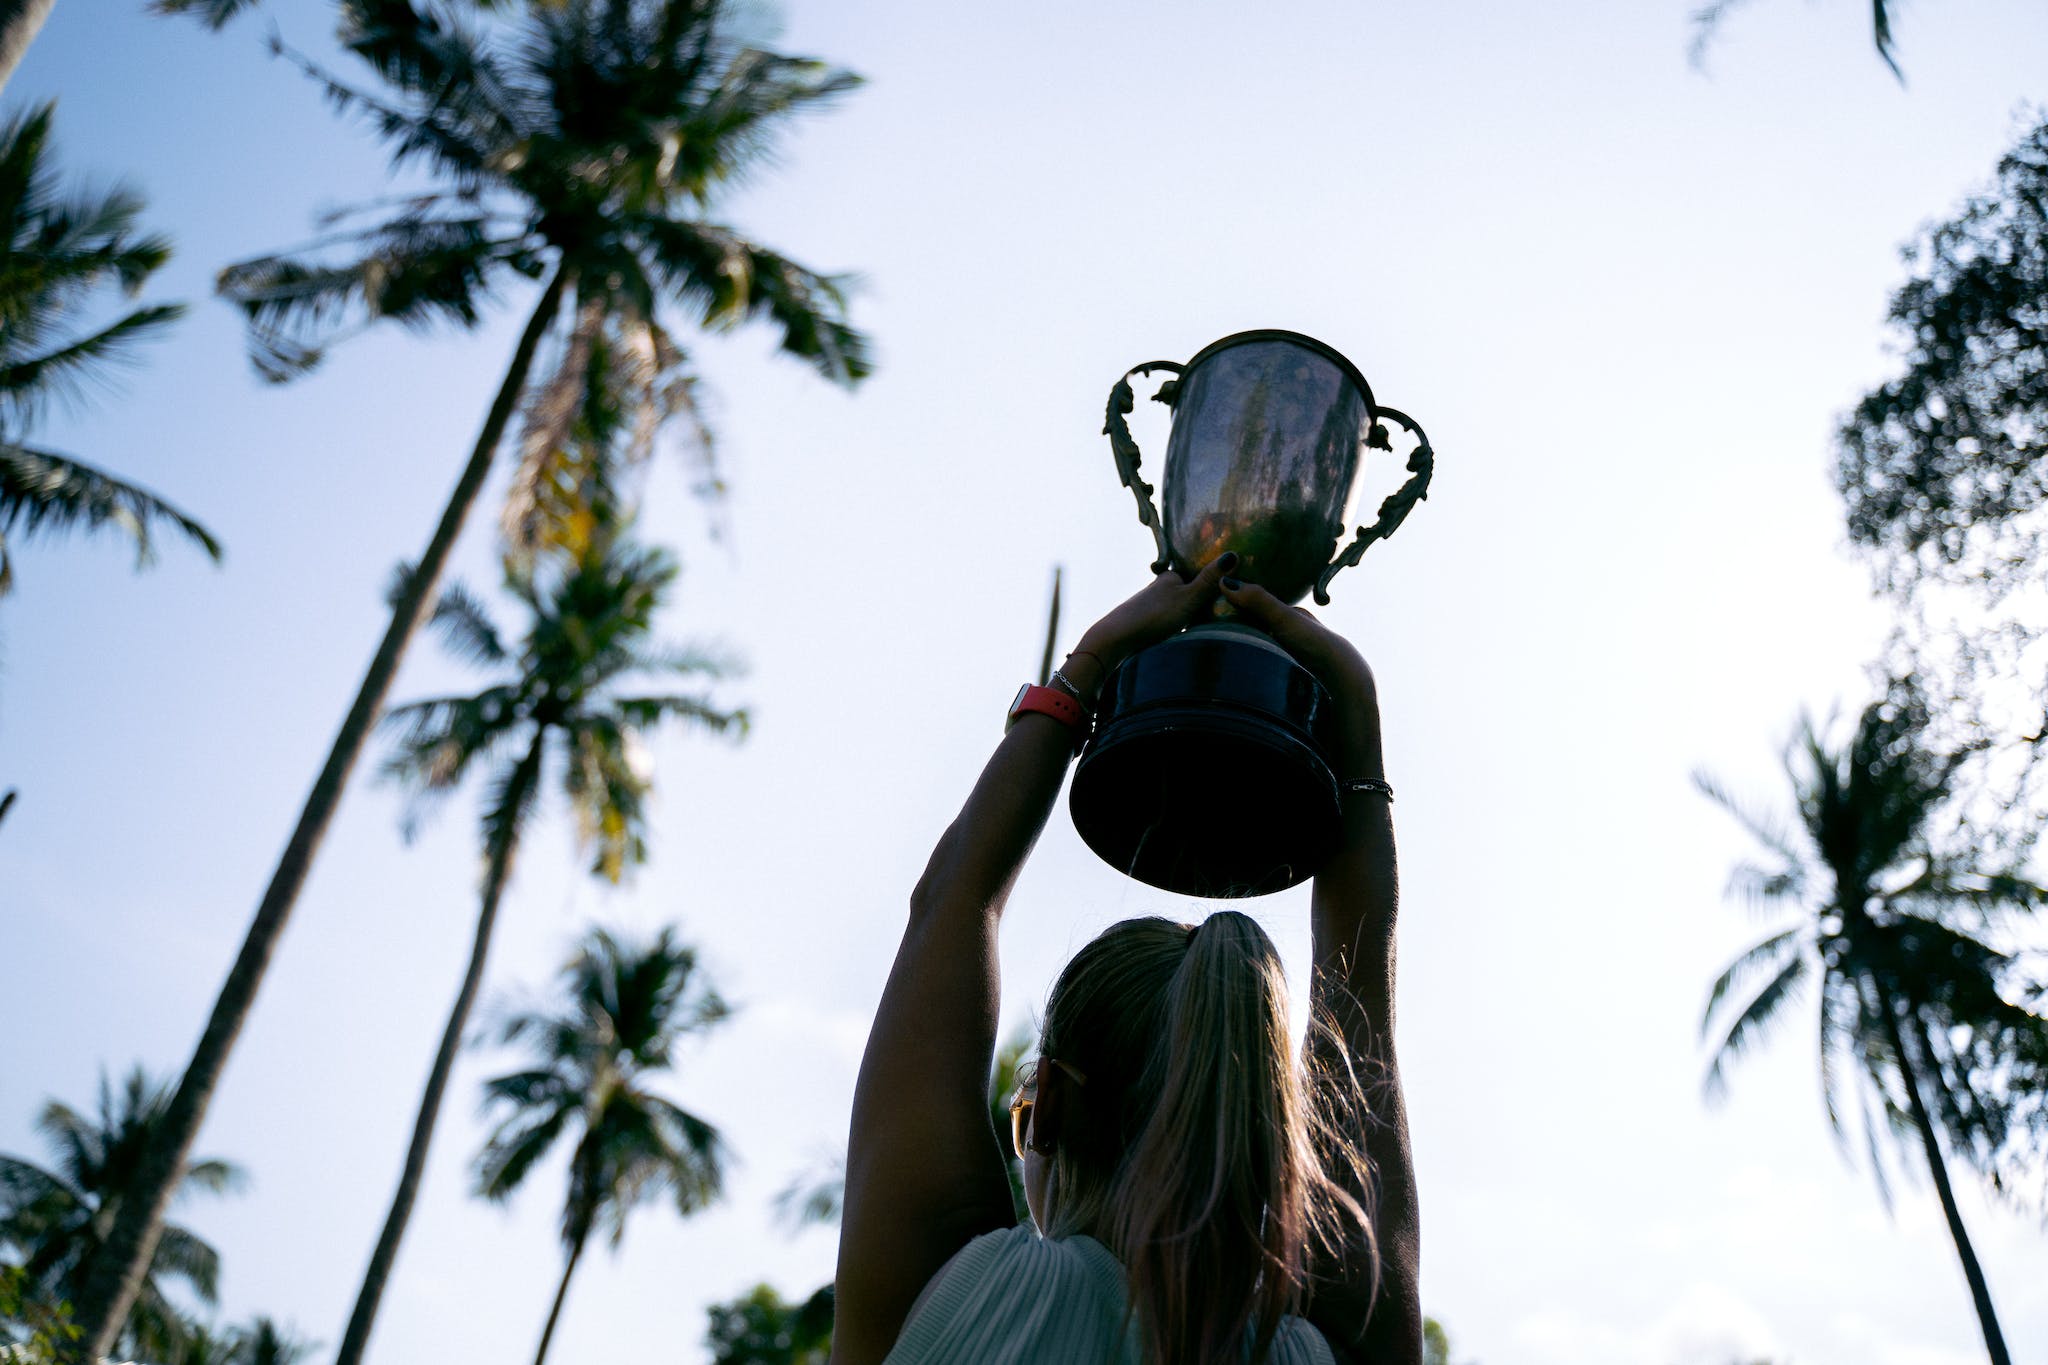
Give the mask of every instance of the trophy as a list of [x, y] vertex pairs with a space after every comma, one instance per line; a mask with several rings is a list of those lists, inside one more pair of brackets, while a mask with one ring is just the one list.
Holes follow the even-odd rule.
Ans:
[[[1105, 426], [1120, 474], [1156, 544], [1152, 570], [1192, 575], [1227, 550], [1239, 556], [1234, 576], [1293, 604], [1309, 593], [1326, 605], [1330, 580], [1396, 529], [1429, 488], [1434, 456], [1421, 427], [1403, 413], [1377, 405], [1360, 370], [1331, 346], [1296, 332], [1257, 329], [1218, 339], [1183, 365], [1159, 360], [1130, 369], [1110, 393]], [[1092, 735], [1073, 777], [1069, 807], [1078, 834], [1099, 857], [1135, 880], [1179, 893], [1218, 898], [1260, 895], [1286, 889], [1313, 875], [1336, 848], [1341, 829], [1339, 781], [1329, 759], [1336, 726], [1331, 695], [1310, 673], [1263, 633], [1228, 618], [1198, 625], [1125, 660], [1103, 684]], [[1390, 422], [1413, 438], [1405, 483], [1382, 503], [1376, 521], [1337, 554], [1363, 450], [1393, 451]], [[1153, 397], [1172, 411], [1161, 509], [1155, 507], [1126, 418], [1135, 408], [1131, 379], [1158, 371], [1170, 374]]]

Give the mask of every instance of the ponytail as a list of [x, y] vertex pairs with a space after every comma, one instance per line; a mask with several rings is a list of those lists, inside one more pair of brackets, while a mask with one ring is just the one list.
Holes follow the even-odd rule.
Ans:
[[[1090, 1122], [1087, 1134], [1055, 1159], [1056, 1209], [1049, 1235], [1091, 1225], [1125, 1266], [1131, 1306], [1153, 1365], [1241, 1365], [1249, 1342], [1252, 1360], [1263, 1360], [1285, 1313], [1302, 1305], [1311, 1246], [1336, 1248], [1362, 1233], [1365, 1255], [1372, 1256], [1370, 1223], [1362, 1207], [1327, 1175], [1319, 1151], [1335, 1126], [1320, 1122], [1291, 1048], [1284, 970], [1271, 940], [1248, 915], [1221, 910], [1195, 928], [1157, 919], [1116, 925], [1075, 957], [1049, 1000], [1044, 1052], [1087, 1071], [1091, 1095], [1112, 1096], [1117, 1122]], [[1363, 1162], [1355, 1151], [1331, 1156]]]

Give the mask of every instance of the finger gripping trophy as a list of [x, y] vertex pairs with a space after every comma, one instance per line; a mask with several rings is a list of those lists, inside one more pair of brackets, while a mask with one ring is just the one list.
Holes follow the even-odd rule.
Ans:
[[[1326, 605], [1331, 578], [1395, 531], [1429, 489], [1434, 455], [1420, 426], [1400, 411], [1377, 406], [1362, 373], [1333, 347], [1296, 332], [1257, 329], [1228, 336], [1205, 347], [1184, 365], [1156, 360], [1129, 371], [1111, 390], [1105, 427], [1123, 484], [1131, 490], [1157, 549], [1152, 569], [1191, 576], [1227, 550], [1239, 555], [1235, 576], [1293, 604], [1309, 593]], [[1210, 897], [1250, 896], [1283, 890], [1313, 875], [1335, 848], [1340, 834], [1339, 779], [1329, 760], [1334, 734], [1333, 698], [1314, 677], [1261, 631], [1221, 619], [1196, 626], [1125, 661], [1107, 680], [1098, 703], [1095, 730], [1071, 783], [1070, 810], [1079, 835], [1103, 860], [1133, 878], [1175, 892]], [[1389, 422], [1414, 438], [1404, 485], [1382, 503], [1376, 520], [1337, 553], [1363, 449], [1393, 450]], [[1140, 471], [1140, 453], [1126, 421], [1135, 401], [1130, 379], [1158, 371], [1172, 374], [1154, 396], [1174, 413], [1164, 468], [1163, 518]]]

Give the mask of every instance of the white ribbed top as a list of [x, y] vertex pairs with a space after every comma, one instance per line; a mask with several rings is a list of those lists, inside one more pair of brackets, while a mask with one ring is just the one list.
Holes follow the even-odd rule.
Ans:
[[[1126, 1330], [1127, 1292], [1123, 1267], [1106, 1247], [1085, 1235], [1047, 1241], [1029, 1223], [977, 1237], [942, 1267], [920, 1306], [913, 1311], [885, 1365], [1143, 1365], [1134, 1324]], [[1319, 1331], [1300, 1318], [1284, 1317], [1267, 1358], [1270, 1365], [1334, 1365], [1333, 1354]]]

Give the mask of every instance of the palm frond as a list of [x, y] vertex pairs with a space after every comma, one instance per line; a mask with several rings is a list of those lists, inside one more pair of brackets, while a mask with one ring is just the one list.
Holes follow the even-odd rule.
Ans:
[[530, 555], [546, 544], [576, 551], [589, 537], [576, 531], [591, 516], [589, 483], [598, 472], [590, 467], [590, 442], [578, 442], [578, 423], [591, 390], [593, 351], [607, 320], [602, 304], [585, 299], [580, 305], [550, 376], [530, 390], [524, 415], [519, 458], [505, 502], [500, 527], [512, 554]]
[[1891, 1184], [1879, 1139], [1879, 1124], [1867, 1098], [1862, 1107], [1862, 1123], [1866, 1153], [1873, 1180], [1877, 1187], [1881, 1205], [1889, 1216], [1893, 1209], [1893, 1197]]
[[1717, 978], [1711, 987], [1707, 1003], [1702, 1013], [1700, 1032], [1703, 1039], [1710, 1029], [1722, 1002], [1732, 988], [1759, 968], [1774, 964], [1788, 951], [1802, 952], [1807, 931], [1803, 926], [1795, 926], [1770, 936], [1739, 954]]
[[779, 1219], [790, 1229], [800, 1229], [808, 1226], [837, 1224], [842, 1214], [845, 1190], [845, 1165], [843, 1155], [835, 1155], [814, 1168], [796, 1176], [776, 1195], [774, 1201]]
[[1806, 893], [1808, 879], [1804, 868], [1791, 866], [1769, 869], [1750, 863], [1739, 863], [1732, 869], [1724, 893], [1725, 897], [1743, 902], [1754, 911], [1765, 913], [1775, 910], [1788, 901], [1797, 901]]
[[0, 429], [21, 430], [41, 416], [44, 405], [53, 399], [76, 401], [90, 384], [106, 385], [111, 379], [110, 366], [133, 362], [132, 347], [156, 334], [186, 313], [182, 303], [138, 308], [96, 331], [32, 355], [18, 355], [13, 347], [0, 347], [0, 418], [5, 420]]
[[20, 1158], [0, 1155], [0, 1216], [16, 1209], [57, 1201], [78, 1202], [78, 1192], [69, 1182]]
[[1818, 1040], [1819, 1068], [1824, 1111], [1832, 1134], [1839, 1149], [1847, 1156], [1847, 1138], [1843, 1120], [1845, 1109], [1842, 1069], [1844, 1054], [1852, 1050], [1861, 1028], [1860, 1003], [1852, 985], [1838, 974], [1828, 971], [1822, 981], [1818, 1013], [1819, 1035]]
[[403, 827], [411, 834], [442, 797], [449, 795], [476, 763], [494, 758], [528, 731], [517, 690], [500, 684], [474, 695], [425, 699], [390, 708], [380, 725], [394, 734], [392, 748], [381, 769], [382, 777], [405, 786], [410, 800]]
[[518, 762], [504, 762], [487, 784], [481, 823], [484, 848], [492, 855], [515, 846], [526, 821], [538, 799], [544, 748], [537, 740]]
[[195, 19], [210, 31], [218, 31], [239, 14], [255, 7], [259, 0], [151, 0], [150, 11], [155, 15], [168, 17], [181, 16]]
[[[1711, 0], [1691, 15], [1692, 36], [1688, 49], [1689, 62], [1697, 69], [1705, 69], [1708, 53], [1729, 13], [1746, 4], [1749, 0]], [[1904, 83], [1903, 72], [1896, 58], [1892, 20], [1892, 0], [1871, 0], [1872, 38], [1877, 55], [1900, 83]]]
[[474, 1184], [476, 1194], [494, 1202], [503, 1202], [520, 1186], [535, 1164], [545, 1156], [578, 1112], [574, 1106], [556, 1106], [503, 1123], [488, 1140], [476, 1161]]
[[646, 861], [645, 800], [650, 784], [646, 763], [640, 760], [638, 736], [610, 716], [581, 716], [571, 721], [566, 744], [568, 759], [564, 787], [577, 818], [579, 842], [593, 850], [592, 873], [617, 884], [627, 869]]
[[1726, 1093], [1726, 1068], [1749, 1047], [1803, 982], [1809, 969], [1806, 956], [1793, 956], [1750, 1001], [1729, 1027], [1714, 1050], [1702, 1088], [1710, 1101], [1721, 1099]]
[[240, 1193], [248, 1187], [250, 1177], [245, 1169], [231, 1162], [218, 1159], [208, 1159], [191, 1163], [186, 1169], [178, 1190], [180, 1197], [189, 1190], [213, 1194]]
[[467, 662], [486, 667], [505, 663], [510, 657], [481, 600], [462, 583], [449, 583], [440, 592], [430, 621], [439, 631], [445, 647]]
[[175, 1279], [188, 1285], [197, 1297], [209, 1304], [217, 1301], [220, 1264], [219, 1254], [214, 1248], [186, 1229], [175, 1225], [167, 1225], [163, 1228], [151, 1265], [151, 1274], [159, 1279]]
[[631, 654], [629, 671], [640, 673], [697, 676], [720, 680], [743, 676], [748, 670], [746, 659], [721, 645], [707, 642], [690, 642], [679, 645], [659, 645], [636, 649]]
[[[363, 117], [386, 145], [394, 168], [420, 163], [443, 176], [465, 198], [475, 199], [503, 168], [499, 163], [520, 135], [490, 99], [498, 84], [490, 73], [490, 60], [462, 30], [444, 25], [440, 16], [418, 10], [404, 0], [343, 0], [342, 42], [390, 80], [394, 71], [403, 73], [395, 83], [396, 102], [381, 98], [336, 77], [316, 61], [272, 35], [271, 51], [290, 62], [317, 85], [336, 112]], [[381, 61], [381, 56], [397, 55], [396, 62]], [[383, 10], [383, 16], [366, 16], [370, 10]], [[410, 34], [399, 33], [407, 25], [414, 25]], [[435, 83], [423, 89], [420, 79]], [[367, 17], [368, 29], [357, 24]]]
[[346, 333], [387, 318], [416, 331], [444, 323], [467, 329], [477, 324], [497, 268], [515, 263], [521, 253], [520, 238], [503, 236], [499, 225], [489, 214], [403, 214], [389, 221], [350, 235], [347, 254], [339, 259], [308, 259], [290, 255], [260, 256], [225, 267], [217, 278], [217, 292], [242, 309], [248, 326], [251, 359], [261, 376], [273, 382], [285, 382], [316, 367], [331, 344]]
[[[151, 564], [155, 555], [154, 529], [168, 523], [217, 562], [223, 551], [215, 536], [194, 518], [147, 489], [55, 452], [18, 445], [0, 445], [0, 556], [5, 554], [5, 536], [19, 534], [24, 540], [39, 535], [113, 527], [126, 533], [135, 544], [137, 569]], [[4, 590], [7, 575], [0, 570], [0, 590]]]
[[805, 361], [835, 383], [851, 386], [872, 372], [867, 338], [845, 321], [847, 288], [851, 278], [820, 275], [723, 227], [707, 223], [648, 217], [634, 224], [646, 241], [661, 284], [671, 295], [694, 310], [703, 326], [724, 330], [765, 316], [781, 327], [780, 350]]
[[1789, 867], [1797, 867], [1801, 860], [1800, 850], [1796, 847], [1789, 832], [1781, 822], [1753, 809], [1738, 799], [1710, 772], [1700, 768], [1692, 774], [1693, 784], [1699, 792], [1734, 818], [1742, 828], [1771, 851], [1779, 855]]
[[724, 709], [702, 696], [652, 695], [613, 698], [609, 704], [610, 709], [624, 727], [636, 730], [650, 728], [665, 719], [682, 719], [710, 733], [744, 739], [750, 727], [750, 713], [746, 708]]

